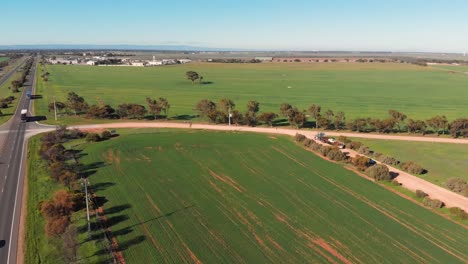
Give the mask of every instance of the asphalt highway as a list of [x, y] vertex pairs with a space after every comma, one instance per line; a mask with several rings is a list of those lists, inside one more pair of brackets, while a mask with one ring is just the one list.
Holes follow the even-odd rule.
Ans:
[[[0, 252], [0, 263], [11, 264], [16, 263], [20, 215], [22, 199], [23, 181], [24, 172], [26, 165], [26, 156], [25, 131], [31, 125], [20, 120], [20, 113], [21, 109], [29, 109], [30, 101], [26, 96], [26, 91], [32, 91], [32, 88], [35, 83], [35, 70], [37, 59], [32, 66], [18, 104], [16, 111], [9, 121], [1, 126], [1, 130], [5, 131], [6, 135], [2, 135], [4, 138], [0, 154]], [[15, 68], [13, 71], [6, 75], [0, 80], [0, 84], [6, 81], [17, 69]]]

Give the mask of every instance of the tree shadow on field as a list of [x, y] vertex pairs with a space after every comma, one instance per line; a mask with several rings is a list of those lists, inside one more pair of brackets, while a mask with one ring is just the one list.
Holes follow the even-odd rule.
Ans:
[[104, 215], [108, 216], [114, 214], [119, 213], [123, 211], [132, 207], [132, 205], [130, 204], [122, 204], [124, 205], [120, 205], [114, 206], [104, 210]]
[[115, 183], [111, 182], [101, 182], [99, 183], [93, 184], [91, 185], [91, 189], [95, 192], [106, 190], [106, 189], [115, 185], [116, 185]]
[[100, 161], [98, 162], [94, 162], [87, 164], [83, 164], [80, 169], [80, 173], [83, 177], [87, 178], [92, 175], [96, 173], [98, 168], [105, 167], [106, 165], [106, 163]]
[[[146, 237], [142, 235], [136, 237], [123, 242], [119, 241], [118, 246], [119, 250], [122, 251], [126, 250], [131, 247], [135, 245], [139, 244], [146, 240]], [[108, 255], [109, 253], [109, 251], [105, 249], [102, 249], [95, 252], [94, 255]]]
[[130, 219], [128, 215], [122, 214], [123, 215], [118, 215], [110, 217], [107, 218], [107, 223], [108, 227], [111, 227], [116, 225], [122, 222], [126, 221]]
[[288, 119], [284, 119], [284, 118], [282, 119], [277, 119], [272, 122], [272, 125], [275, 127], [289, 126], [290, 125], [288, 121], [286, 120]]
[[169, 217], [173, 215], [181, 212], [191, 208], [195, 207], [195, 205], [190, 205], [170, 212], [165, 214], [161, 215], [155, 217], [141, 222], [133, 225], [129, 226], [131, 228], [153, 221], [160, 219]]
[[191, 120], [198, 117], [197, 115], [177, 115], [172, 118], [172, 119], [177, 120]]
[[303, 128], [314, 128], [315, 130], [316, 126], [316, 122], [314, 121], [306, 121], [303, 126]]

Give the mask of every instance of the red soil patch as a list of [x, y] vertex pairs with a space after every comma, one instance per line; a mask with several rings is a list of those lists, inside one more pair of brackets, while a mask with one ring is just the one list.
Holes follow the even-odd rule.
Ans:
[[321, 238], [316, 238], [318, 239], [314, 239], [312, 242], [317, 245], [324, 249], [335, 257], [337, 258], [344, 263], [349, 264], [351, 264], [351, 262], [338, 252], [326, 242], [326, 241]]
[[216, 184], [209, 180], [208, 180], [211, 187], [216, 191], [221, 194], [224, 192], [220, 189], [220, 188], [216, 186]]
[[237, 191], [241, 193], [245, 191], [245, 189], [241, 186], [234, 180], [228, 176], [224, 175], [219, 175], [210, 170], [209, 171], [211, 176], [216, 179], [223, 182], [233, 188]]

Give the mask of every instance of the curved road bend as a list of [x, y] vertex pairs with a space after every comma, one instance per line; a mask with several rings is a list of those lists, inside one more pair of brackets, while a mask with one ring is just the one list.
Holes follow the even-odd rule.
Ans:
[[[20, 113], [21, 109], [29, 109], [29, 101], [26, 97], [25, 91], [30, 91], [35, 81], [35, 70], [36, 64], [34, 63], [28, 76], [28, 80], [24, 87], [23, 92], [20, 97], [17, 108], [11, 119], [0, 128], [5, 133], [0, 155], [0, 263], [12, 264], [16, 263], [19, 219], [21, 208], [21, 202], [23, 186], [23, 178], [26, 162], [26, 156], [25, 131], [30, 127], [28, 123], [21, 122], [20, 117]], [[18, 66], [12, 71], [17, 71]], [[8, 79], [2, 79], [3, 82]]]

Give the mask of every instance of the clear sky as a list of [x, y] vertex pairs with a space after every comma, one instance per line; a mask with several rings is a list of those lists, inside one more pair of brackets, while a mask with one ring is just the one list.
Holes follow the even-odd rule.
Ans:
[[127, 44], [150, 45], [186, 45], [206, 47], [256, 49], [299, 50], [366, 50], [459, 52], [468, 51], [468, 0], [189, 0], [22, 0], [2, 0], [0, 7], [0, 45], [25, 44]]

